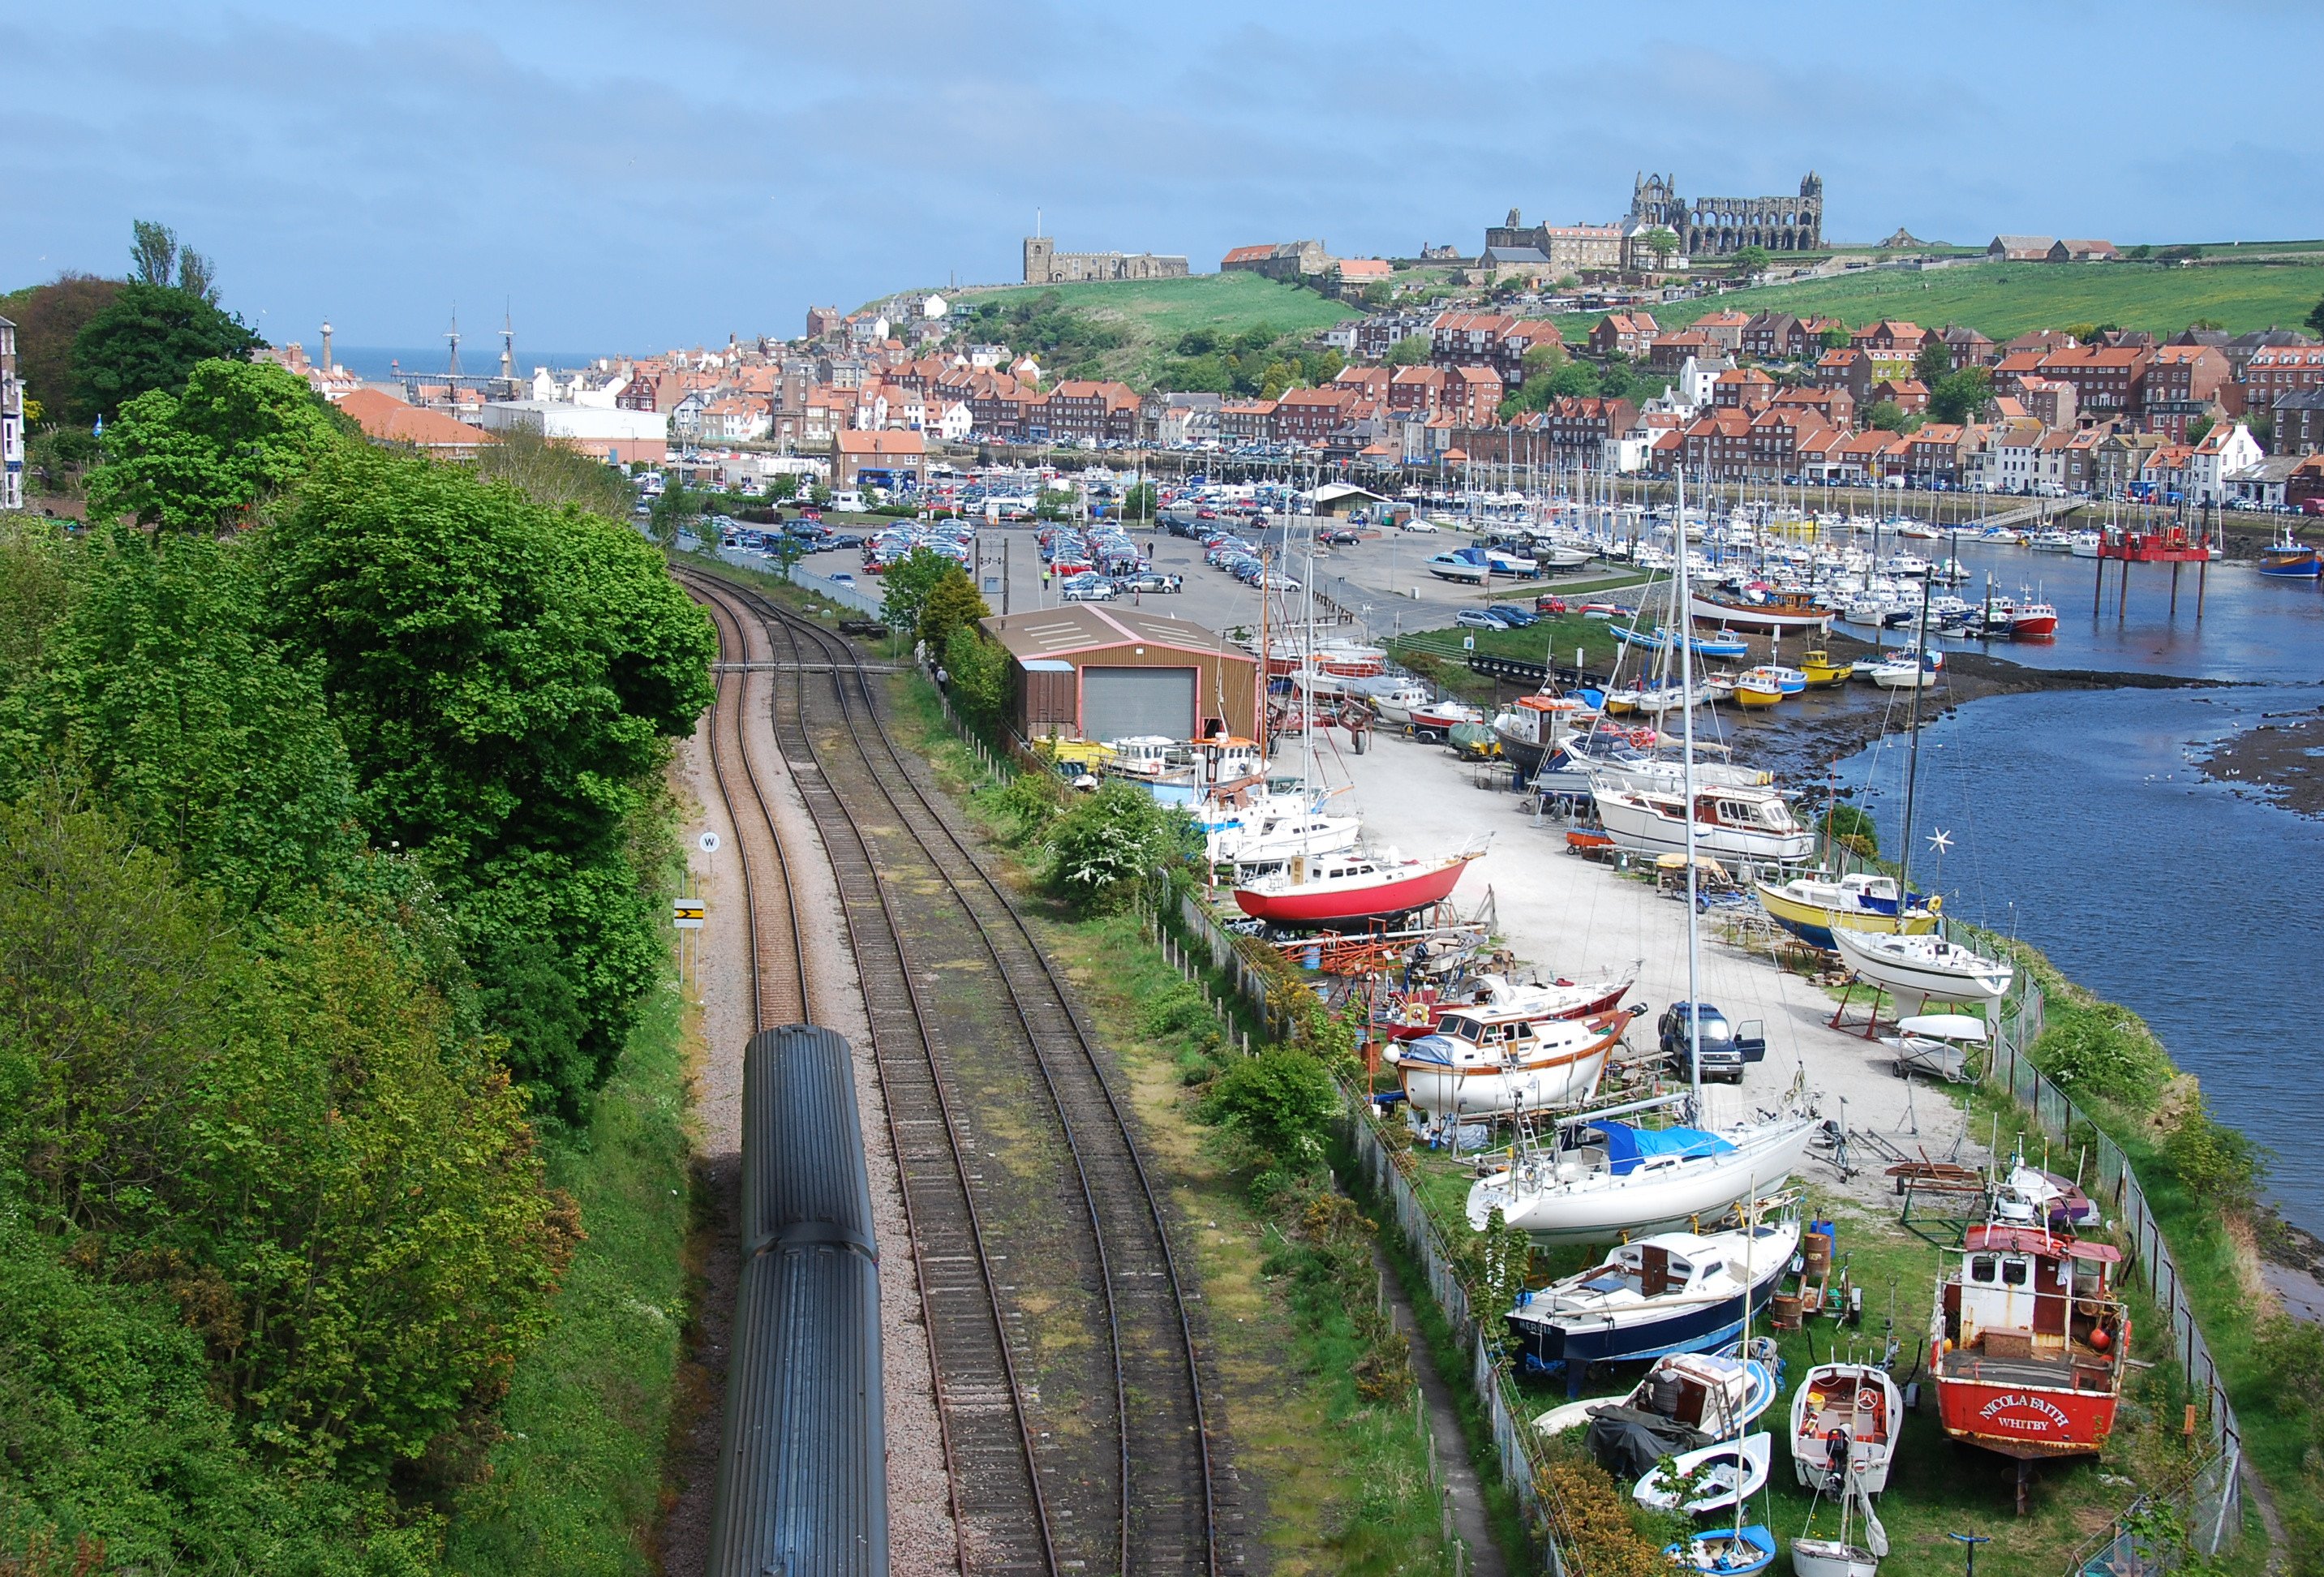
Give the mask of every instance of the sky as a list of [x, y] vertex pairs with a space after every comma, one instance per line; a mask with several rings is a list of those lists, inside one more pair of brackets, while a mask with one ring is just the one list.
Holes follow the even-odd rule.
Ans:
[[327, 314], [340, 346], [436, 346], [456, 310], [476, 361], [509, 310], [525, 351], [640, 352], [801, 330], [810, 303], [852, 307], [904, 288], [1015, 280], [1037, 210], [1061, 249], [1184, 253], [1202, 272], [1232, 244], [1317, 236], [1342, 255], [1410, 255], [1427, 242], [1474, 249], [1512, 206], [1530, 222], [1609, 222], [1626, 212], [1637, 171], [1666, 171], [1685, 196], [1790, 194], [1811, 168], [1825, 178], [1828, 237], [1874, 242], [1903, 226], [1922, 238], [1980, 243], [1997, 232], [2102, 236], [2122, 243], [2324, 236], [2324, 179], [2310, 95], [2284, 91], [2273, 62], [2319, 59], [2324, 12], [2310, 0], [1960, 0], [1941, 5], [1799, 0], [1642, 5], [1183, 0], [1165, 7], [913, 0], [340, 4], [0, 0], [0, 60], [13, 113], [0, 166], [0, 290], [73, 271], [123, 272], [133, 218], [161, 219], [216, 260], [226, 303], [273, 342], [312, 341]]

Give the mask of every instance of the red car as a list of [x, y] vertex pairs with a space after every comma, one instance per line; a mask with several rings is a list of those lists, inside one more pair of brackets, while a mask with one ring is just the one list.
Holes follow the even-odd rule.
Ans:
[[1563, 596], [1545, 595], [1536, 597], [1535, 607], [1536, 613], [1543, 614], [1562, 614], [1568, 612], [1568, 604]]

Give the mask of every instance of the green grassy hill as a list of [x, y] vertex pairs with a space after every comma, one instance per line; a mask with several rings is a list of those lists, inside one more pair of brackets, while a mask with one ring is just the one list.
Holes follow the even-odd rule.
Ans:
[[1356, 314], [1354, 309], [1326, 300], [1311, 290], [1238, 271], [1167, 280], [980, 289], [959, 292], [965, 307], [991, 300], [1009, 302], [1053, 291], [1063, 307], [1094, 322], [1120, 327], [1129, 336], [1129, 344], [1108, 355], [1109, 372], [1142, 386], [1167, 351], [1188, 330], [1206, 327], [1226, 338], [1263, 324], [1279, 334], [1307, 334]]
[[[2324, 263], [2179, 267], [2129, 263], [2095, 264], [1981, 263], [1924, 272], [1881, 272], [1755, 289], [1654, 309], [1658, 323], [1675, 327], [1716, 309], [1836, 315], [1854, 326], [1892, 317], [1938, 328], [1950, 322], [1966, 324], [1999, 341], [2037, 328], [2098, 322], [2172, 335], [2195, 319], [2212, 319], [2236, 333], [2273, 326], [2298, 327], [2324, 294]], [[1560, 320], [1569, 342], [1587, 331], [1596, 314]]]

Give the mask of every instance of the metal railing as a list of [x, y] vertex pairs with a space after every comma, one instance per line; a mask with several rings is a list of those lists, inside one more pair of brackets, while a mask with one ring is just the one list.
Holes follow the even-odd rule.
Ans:
[[2040, 985], [2026, 982], [2012, 1013], [2001, 1014], [1987, 1076], [2033, 1114], [2038, 1128], [2063, 1145], [2078, 1126], [2088, 1130], [2095, 1169], [2085, 1189], [2093, 1200], [2102, 1201], [2129, 1240], [2128, 1269], [2160, 1307], [2171, 1329], [2173, 1360], [2198, 1401], [2199, 1418], [2212, 1452], [2225, 1466], [2223, 1471], [2196, 1476], [2187, 1531], [2193, 1546], [2213, 1555], [2234, 1542], [2240, 1526], [2241, 1430], [2218, 1366], [2202, 1335], [2186, 1285], [2129, 1159], [2120, 1147], [2030, 1059], [2044, 1026], [2044, 998]]
[[790, 584], [838, 604], [877, 617], [883, 613], [883, 603], [880, 597], [851, 585], [835, 581], [826, 576], [805, 570], [794, 562], [784, 566], [782, 572]]

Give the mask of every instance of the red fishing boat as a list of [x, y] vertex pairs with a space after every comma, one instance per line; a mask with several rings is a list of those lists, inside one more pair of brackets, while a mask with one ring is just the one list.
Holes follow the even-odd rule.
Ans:
[[1348, 929], [1429, 907], [1449, 896], [1469, 862], [1483, 853], [1478, 849], [1432, 861], [1369, 857], [1352, 853], [1294, 858], [1281, 872], [1234, 887], [1235, 900], [1244, 913], [1275, 926]]
[[2036, 601], [2015, 605], [2010, 613], [2010, 633], [2016, 638], [2041, 638], [2055, 636], [2060, 618], [2055, 607], [2046, 603]]
[[1997, 1220], [1969, 1229], [1947, 1273], [1939, 1282], [1931, 1330], [1932, 1377], [1943, 1430], [1954, 1438], [2017, 1460], [2020, 1509], [2024, 1508], [2027, 1472], [2035, 1460], [2098, 1454], [2111, 1434], [2127, 1367], [2132, 1322], [2111, 1286], [2122, 1252], [2110, 1245], [2081, 1241], [2064, 1230], [2061, 1213], [2044, 1224], [2017, 1224]]

